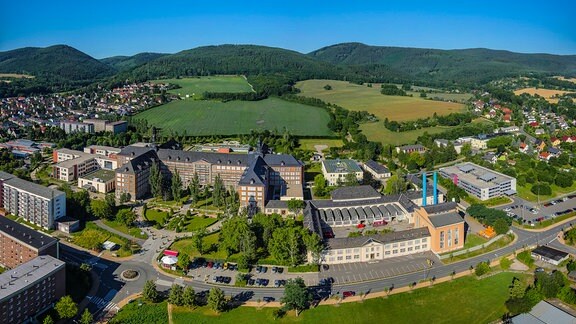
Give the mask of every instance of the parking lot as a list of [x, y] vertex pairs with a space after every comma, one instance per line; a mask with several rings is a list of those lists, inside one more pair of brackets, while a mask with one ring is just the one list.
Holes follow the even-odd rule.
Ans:
[[[287, 268], [278, 266], [275, 272], [272, 266], [266, 266], [265, 272], [260, 266], [254, 266], [248, 274], [248, 286], [255, 287], [282, 287], [288, 279], [302, 277], [307, 285], [316, 285], [319, 277], [317, 273], [293, 274], [287, 273]], [[188, 276], [194, 280], [201, 281], [213, 284], [230, 285], [235, 285], [238, 273], [234, 263], [230, 263], [232, 270], [221, 267], [217, 268], [214, 261], [211, 267], [209, 265], [210, 261], [208, 260], [204, 263], [194, 264], [188, 272]], [[224, 277], [223, 281], [217, 277]], [[260, 271], [256, 271], [258, 267], [260, 267]]]
[[426, 252], [406, 256], [390, 258], [384, 260], [373, 262], [351, 263], [334, 265], [330, 265], [328, 269], [322, 269], [320, 278], [334, 278], [334, 284], [341, 284], [362, 281], [392, 277], [399, 275], [423, 270], [429, 268], [429, 260], [433, 261], [432, 267], [441, 263], [434, 253], [430, 252]]
[[555, 218], [562, 215], [567, 214], [573, 211], [576, 211], [576, 195], [570, 195], [563, 198], [560, 198], [544, 203], [539, 207], [535, 204], [531, 204], [527, 202], [522, 203], [520, 199], [515, 199], [515, 205], [499, 208], [507, 212], [509, 216], [524, 224], [534, 224], [541, 221]]

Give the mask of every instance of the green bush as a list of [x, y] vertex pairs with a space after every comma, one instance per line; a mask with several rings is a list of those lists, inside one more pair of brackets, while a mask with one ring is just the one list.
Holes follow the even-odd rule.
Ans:
[[481, 262], [477, 264], [475, 268], [475, 273], [477, 276], [481, 276], [490, 272], [490, 267], [488, 263], [486, 262]]
[[314, 264], [310, 264], [308, 265], [302, 265], [293, 267], [289, 267], [288, 270], [290, 272], [319, 272], [319, 265]]
[[518, 254], [516, 258], [521, 262], [530, 267], [531, 266], [534, 264], [534, 260], [531, 255], [531, 251], [529, 249]]
[[503, 257], [500, 261], [500, 266], [502, 269], [503, 270], [508, 270], [513, 262], [513, 261], [505, 257]]

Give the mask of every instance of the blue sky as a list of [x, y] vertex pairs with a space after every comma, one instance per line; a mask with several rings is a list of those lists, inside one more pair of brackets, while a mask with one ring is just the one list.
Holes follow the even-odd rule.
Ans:
[[58, 44], [67, 44], [97, 58], [119, 55], [131, 55], [142, 52], [159, 52], [170, 53], [205, 45], [230, 44], [254, 44], [286, 48], [306, 53], [325, 46], [345, 42], [360, 42], [372, 45], [452, 49], [481, 47], [531, 53], [576, 54], [576, 1], [478, 1], [474, 4], [466, 4], [473, 1], [353, 1], [299, 1], [176, 1], [129, 1], [38, 1], [6, 0], [1, 6], [3, 12], [0, 16], [0, 51], [29, 46], [43, 47]]

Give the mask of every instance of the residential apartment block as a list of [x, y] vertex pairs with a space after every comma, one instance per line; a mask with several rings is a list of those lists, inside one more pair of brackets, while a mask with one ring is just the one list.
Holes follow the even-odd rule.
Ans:
[[52, 237], [37, 231], [4, 217], [0, 217], [0, 266], [7, 268], [12, 269], [41, 255], [48, 255], [58, 258], [58, 245], [57, 240]]
[[35, 258], [15, 268], [0, 274], [0, 323], [13, 324], [24, 323], [29, 321], [33, 323], [33, 317], [39, 313], [53, 306], [55, 302], [65, 295], [66, 291], [66, 271], [65, 262], [59, 260], [49, 255], [43, 255]]
[[10, 174], [0, 171], [0, 207], [7, 212], [21, 217], [30, 222], [47, 229], [53, 228], [54, 221], [66, 215], [66, 196], [64, 192], [46, 187], [20, 179]]
[[363, 179], [363, 171], [354, 160], [346, 159], [338, 159], [334, 160], [322, 160], [322, 172], [326, 180], [330, 186], [336, 186], [345, 181], [348, 174], [353, 173], [358, 181], [361, 182]]
[[90, 133], [94, 133], [94, 125], [80, 122], [70, 121], [64, 121], [60, 122], [60, 128], [64, 130], [66, 134], [75, 133], [75, 132]]
[[472, 163], [467, 162], [439, 169], [441, 175], [445, 178], [451, 179], [457, 186], [463, 189], [468, 193], [482, 200], [486, 200], [494, 197], [503, 196], [509, 196], [516, 193], [516, 178], [512, 177]]

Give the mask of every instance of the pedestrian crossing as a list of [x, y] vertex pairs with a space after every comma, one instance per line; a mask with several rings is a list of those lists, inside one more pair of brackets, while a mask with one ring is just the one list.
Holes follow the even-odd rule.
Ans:
[[117, 311], [119, 308], [116, 303], [111, 302], [110, 300], [106, 298], [108, 296], [103, 297], [93, 296], [87, 296], [91, 303], [95, 305], [97, 309], [99, 309], [103, 308], [103, 311], [106, 312], [113, 310]]

